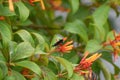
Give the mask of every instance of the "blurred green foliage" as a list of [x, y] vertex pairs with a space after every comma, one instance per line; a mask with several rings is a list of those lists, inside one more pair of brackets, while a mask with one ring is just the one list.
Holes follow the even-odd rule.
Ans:
[[[108, 19], [110, 10], [113, 9], [117, 12], [115, 13], [119, 15], [119, 12], [117, 8], [119, 5], [120, 7], [120, 1], [118, 0], [91, 0], [91, 1], [90, 5], [84, 4], [83, 1], [85, 0], [11, 0], [0, 0], [0, 80], [85, 80], [83, 76], [80, 75], [73, 72], [74, 66], [78, 64], [83, 56], [84, 51], [89, 51], [91, 56], [95, 53], [102, 53], [102, 57], [99, 59], [94, 63], [93, 63], [92, 67], [93, 73], [94, 71], [97, 76], [97, 80], [101, 80], [100, 73], [102, 71], [105, 78], [105, 80], [115, 80], [113, 76], [118, 75], [120, 70], [119, 67], [114, 64], [111, 53], [114, 50], [110, 47], [106, 48], [102, 44], [110, 39], [113, 39], [113, 34], [111, 31], [113, 30]], [[55, 52], [51, 52], [56, 48], [52, 46], [52, 45], [58, 41], [64, 37], [68, 37], [68, 40], [73, 40], [74, 47], [71, 52], [67, 53]], [[110, 72], [105, 65], [102, 60], [105, 60], [113, 65], [114, 69], [114, 74], [110, 73]], [[13, 4], [14, 11], [11, 11], [11, 1]], [[48, 55], [50, 53], [54, 53], [52, 54]], [[24, 73], [24, 69], [26, 70]], [[45, 5], [45, 10], [44, 8]]]

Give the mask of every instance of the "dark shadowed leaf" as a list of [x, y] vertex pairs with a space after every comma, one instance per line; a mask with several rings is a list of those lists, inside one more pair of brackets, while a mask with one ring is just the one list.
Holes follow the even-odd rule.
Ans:
[[19, 66], [30, 69], [32, 71], [38, 75], [40, 76], [41, 74], [41, 70], [39, 66], [33, 62], [29, 61], [20, 61], [22, 62], [17, 62], [16, 65]]
[[102, 54], [102, 56], [101, 57], [107, 61], [111, 63], [113, 62], [112, 59], [112, 54], [110, 52], [105, 51], [101, 52]]
[[99, 60], [98, 62], [101, 69], [105, 78], [105, 80], [111, 80], [111, 75], [109, 71], [105, 66], [103, 62]]
[[64, 58], [75, 64], [77, 64], [80, 59], [79, 55], [75, 52], [77, 51], [72, 51], [68, 54], [64, 54], [63, 58]]

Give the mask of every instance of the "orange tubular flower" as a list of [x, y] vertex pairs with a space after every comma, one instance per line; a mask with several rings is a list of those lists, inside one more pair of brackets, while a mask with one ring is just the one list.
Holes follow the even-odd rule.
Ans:
[[[55, 50], [59, 52], [65, 53], [66, 52], [70, 52], [68, 51], [72, 50], [73, 46], [73, 44], [72, 46], [73, 41], [68, 41], [70, 42], [66, 42], [65, 44], [60, 43], [57, 45]], [[63, 43], [67, 38], [66, 37], [61, 40], [62, 41], [63, 39]]]
[[94, 61], [99, 58], [102, 54], [99, 54], [97, 53], [88, 58], [85, 58], [88, 56], [89, 52], [85, 52], [85, 54], [81, 61], [80, 62], [76, 67], [75, 65], [74, 72], [80, 73], [78, 74], [83, 75], [87, 74], [92, 75], [92, 71], [91, 66]]
[[14, 11], [14, 7], [13, 2], [12, 0], [8, 0], [9, 2], [9, 10], [13, 12]]
[[113, 52], [114, 57], [114, 61], [118, 58], [118, 54], [120, 51], [120, 34], [116, 35], [114, 30], [113, 32], [114, 36], [114, 40], [109, 40], [109, 42], [106, 42], [103, 44], [104, 46], [111, 45], [114, 51]]
[[61, 6], [62, 4], [62, 0], [50, 0], [50, 2], [52, 9], [57, 10], [69, 12], [70, 10]]
[[0, 16], [0, 20], [5, 20], [5, 17], [4, 16]]

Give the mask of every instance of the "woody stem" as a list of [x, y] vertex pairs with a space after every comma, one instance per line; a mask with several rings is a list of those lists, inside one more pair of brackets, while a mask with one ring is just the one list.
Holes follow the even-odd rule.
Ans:
[[54, 52], [55, 52], [55, 49], [50, 50], [46, 55], [49, 56]]

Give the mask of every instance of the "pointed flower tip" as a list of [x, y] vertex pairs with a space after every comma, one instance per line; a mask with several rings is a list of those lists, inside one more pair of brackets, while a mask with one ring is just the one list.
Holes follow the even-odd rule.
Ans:
[[88, 56], [89, 52], [87, 50], [84, 54], [84, 58], [86, 58]]
[[88, 62], [92, 63], [93, 62], [101, 56], [103, 54], [99, 54], [97, 53], [95, 54], [90, 57], [86, 59], [86, 62]]
[[67, 37], [65, 37], [64, 36], [63, 41], [66, 41], [67, 39]]
[[14, 8], [13, 1], [11, 0], [9, 0], [9, 10], [13, 12], [14, 12]]

